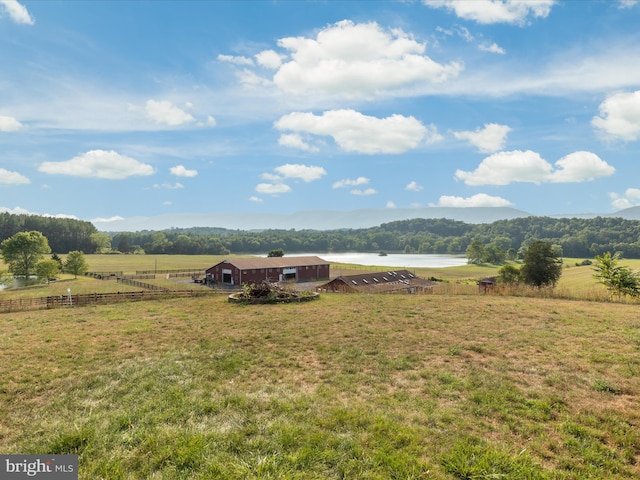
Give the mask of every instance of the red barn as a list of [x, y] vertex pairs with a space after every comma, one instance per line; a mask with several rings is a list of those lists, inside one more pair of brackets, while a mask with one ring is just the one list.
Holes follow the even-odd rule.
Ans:
[[299, 282], [323, 280], [330, 278], [330, 263], [316, 256], [290, 257], [256, 257], [227, 259], [205, 270], [207, 283], [217, 283], [229, 285], [239, 285], [259, 282], [265, 280], [272, 282], [290, 281]]

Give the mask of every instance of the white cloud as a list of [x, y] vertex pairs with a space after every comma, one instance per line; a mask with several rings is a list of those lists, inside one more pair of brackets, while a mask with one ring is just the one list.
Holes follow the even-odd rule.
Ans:
[[261, 178], [268, 181], [273, 182], [278, 182], [282, 181], [282, 177], [279, 175], [267, 172], [262, 174], [261, 173]]
[[91, 220], [92, 223], [109, 223], [124, 220], [124, 217], [118, 216], [113, 216], [108, 218], [104, 218], [98, 217]]
[[256, 203], [263, 203], [264, 200], [262, 198], [255, 196], [251, 196], [250, 198], [249, 196], [249, 201]]
[[299, 149], [304, 151], [313, 152], [318, 152], [319, 150], [317, 147], [313, 146], [306, 142], [304, 140], [299, 134], [282, 134], [278, 140], [278, 144], [286, 147]]
[[20, 215], [20, 214], [27, 215], [36, 215], [44, 217], [58, 218], [77, 219], [79, 218], [75, 215], [67, 214], [62, 214], [36, 213], [23, 208], [19, 206], [13, 209], [7, 208], [9, 207], [4, 207], [0, 206], [0, 212], [13, 214]]
[[405, 190], [410, 191], [419, 192], [419, 191], [423, 190], [424, 187], [420, 185], [416, 182], [415, 181], [411, 181], [410, 183], [405, 186]]
[[638, 2], [638, 0], [618, 0], [619, 2], [619, 8], [624, 9], [628, 9], [634, 7]]
[[198, 175], [198, 171], [194, 169], [187, 169], [182, 165], [178, 165], [170, 168], [170, 173], [175, 176], [182, 177], [194, 177]]
[[208, 114], [206, 120], [198, 122], [197, 126], [202, 127], [215, 127], [217, 123], [214, 117]]
[[5, 213], [15, 214], [17, 215], [21, 214], [25, 214], [29, 215], [34, 213], [19, 206], [12, 209], [7, 207], [4, 207], [0, 206], [0, 212]]
[[579, 182], [592, 181], [598, 178], [609, 176], [615, 173], [615, 168], [601, 159], [594, 153], [583, 151], [579, 151], [566, 155], [555, 163], [556, 169], [549, 178], [549, 182], [560, 183], [575, 183]]
[[361, 176], [355, 179], [343, 179], [335, 182], [332, 186], [334, 189], [346, 187], [351, 186], [355, 186], [364, 185], [369, 183], [370, 179]]
[[458, 25], [454, 25], [451, 29], [446, 29], [440, 26], [436, 26], [436, 31], [446, 36], [457, 36], [463, 39], [468, 43], [473, 42], [475, 38], [466, 27]]
[[357, 196], [368, 196], [373, 195], [378, 193], [375, 189], [371, 188], [369, 188], [364, 190], [356, 189], [351, 190], [350, 193]]
[[627, 92], [617, 93], [610, 96], [601, 103], [599, 109], [599, 116], [593, 117], [591, 124], [602, 133], [606, 137], [628, 141], [636, 141], [640, 135], [640, 90], [632, 92]]
[[148, 176], [154, 173], [153, 167], [126, 156], [121, 155], [114, 151], [96, 150], [92, 150], [77, 156], [68, 161], [58, 162], [43, 162], [38, 168], [39, 171], [50, 174], [57, 174], [81, 177], [85, 177], [107, 179], [115, 180], [127, 178], [131, 176]]
[[154, 183], [153, 188], [160, 189], [164, 189], [175, 190], [184, 188], [184, 185], [178, 182], [174, 183], [176, 184], [170, 184], [166, 183], [162, 184], [155, 184]]
[[482, 193], [466, 198], [455, 196], [448, 196], [444, 195], [440, 197], [437, 204], [428, 204], [432, 207], [454, 207], [458, 208], [471, 207], [505, 207], [513, 205], [512, 202], [497, 196], [492, 196]]
[[19, 130], [23, 125], [16, 119], [12, 117], [8, 116], [4, 116], [0, 115], [0, 132], [13, 132]]
[[246, 86], [255, 87], [261, 86], [266, 87], [271, 86], [272, 82], [270, 79], [263, 77], [248, 69], [245, 69], [240, 72], [238, 72], [237, 76], [240, 83]]
[[219, 54], [217, 57], [218, 61], [230, 63], [237, 65], [248, 66], [253, 66], [254, 64], [253, 59], [241, 56], [236, 56]]
[[30, 180], [26, 177], [20, 173], [7, 170], [3, 168], [0, 168], [0, 185], [18, 185], [29, 184]]
[[274, 169], [277, 173], [279, 175], [284, 178], [290, 178], [303, 180], [305, 182], [309, 182], [317, 180], [328, 174], [324, 168], [316, 166], [309, 166], [298, 164], [285, 164]]
[[4, 7], [4, 9], [12, 20], [17, 23], [22, 24], [33, 25], [36, 23], [29, 13], [26, 7], [21, 4], [16, 0], [0, 0], [0, 6]]
[[481, 153], [492, 153], [504, 148], [507, 136], [511, 129], [509, 126], [492, 123], [488, 124], [485, 124], [483, 128], [476, 129], [475, 131], [466, 131], [454, 132], [454, 136], [460, 140], [467, 140], [478, 149]]
[[281, 66], [284, 56], [280, 54], [273, 50], [266, 50], [259, 53], [255, 56], [257, 63], [261, 66], [269, 69], [276, 70]]
[[640, 189], [636, 188], [629, 188], [621, 195], [614, 193], [609, 193], [610, 199], [611, 197], [613, 207], [620, 210], [640, 205]]
[[424, 5], [434, 8], [444, 8], [455, 13], [459, 17], [466, 20], [472, 20], [482, 24], [488, 24], [503, 23], [519, 25], [524, 25], [531, 16], [535, 18], [547, 18], [556, 0], [423, 0]]
[[393, 154], [402, 153], [417, 147], [426, 136], [430, 141], [437, 137], [437, 133], [433, 127], [427, 128], [420, 122], [413, 117], [406, 117], [398, 114], [383, 118], [367, 116], [353, 110], [329, 110], [318, 116], [311, 113], [295, 112], [282, 116], [273, 126], [279, 130], [288, 130], [322, 136], [331, 136], [342, 150], [353, 152], [371, 154]]
[[491, 53], [499, 54], [502, 55], [506, 54], [506, 53], [505, 49], [501, 47], [497, 44], [494, 42], [495, 43], [488, 44], [484, 44], [484, 43], [479, 45], [479, 49], [486, 52]]
[[598, 178], [612, 175], [616, 170], [591, 152], [580, 151], [569, 154], [556, 162], [555, 167], [545, 160], [537, 153], [529, 150], [525, 151], [516, 150], [496, 153], [484, 159], [476, 169], [472, 172], [457, 170], [454, 178], [464, 181], [467, 185], [507, 185], [514, 182], [524, 182], [538, 184], [545, 182], [558, 183], [574, 183], [590, 181]]
[[388, 201], [386, 204], [386, 208], [392, 209], [397, 208], [394, 202], [392, 201]]
[[158, 101], [151, 99], [146, 102], [145, 110], [147, 117], [157, 123], [172, 126], [177, 126], [195, 121], [193, 116], [168, 101]]
[[442, 141], [444, 138], [438, 131], [436, 126], [434, 124], [430, 124], [425, 127], [426, 128], [425, 139], [425, 144], [430, 145]]
[[507, 185], [513, 182], [527, 182], [539, 184], [549, 177], [553, 167], [537, 153], [529, 150], [527, 151], [513, 151], [496, 153], [484, 159], [474, 172], [456, 171], [455, 178], [463, 181], [469, 185]]
[[[417, 41], [411, 36], [399, 29], [386, 30], [374, 22], [357, 24], [345, 19], [318, 32], [316, 38], [295, 37], [281, 38], [277, 44], [288, 53], [289, 60], [283, 63], [273, 77], [274, 84], [288, 93], [305, 94], [311, 91], [358, 97], [369, 96], [417, 84], [440, 83], [457, 76], [464, 67], [459, 63], [440, 64], [424, 54], [426, 45]], [[274, 57], [271, 64], [275, 64]]]
[[263, 194], [277, 195], [278, 194], [291, 192], [291, 188], [287, 185], [282, 183], [276, 183], [270, 184], [264, 183], [260, 183], [255, 188], [256, 192]]
[[286, 164], [277, 167], [273, 170], [277, 173], [263, 173], [260, 177], [272, 183], [261, 183], [256, 186], [256, 193], [275, 195], [282, 193], [287, 193], [292, 190], [287, 184], [283, 183], [285, 179], [294, 179], [301, 180], [308, 183], [320, 179], [327, 173], [324, 168], [315, 166], [308, 166], [300, 164]]

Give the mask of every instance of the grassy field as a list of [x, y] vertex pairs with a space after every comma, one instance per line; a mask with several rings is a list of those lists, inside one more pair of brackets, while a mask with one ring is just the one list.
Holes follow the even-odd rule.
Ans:
[[[121, 272], [132, 275], [138, 271], [156, 271], [180, 269], [199, 269], [203, 271], [230, 256], [209, 255], [205, 256], [191, 255], [84, 255], [92, 272]], [[589, 266], [578, 267], [575, 265], [584, 259], [564, 259], [565, 268], [557, 288], [560, 296], [582, 299], [606, 299], [606, 293], [593, 277], [593, 268]], [[473, 286], [479, 278], [497, 275], [500, 266], [490, 265], [463, 265], [463, 266], [444, 268], [422, 268], [412, 269], [417, 275], [426, 278], [434, 277], [447, 283]], [[86, 282], [69, 275], [61, 275], [62, 286], [32, 287], [32, 291], [0, 291], [0, 296], [4, 294], [23, 296], [49, 295], [48, 291], [53, 291], [52, 296], [67, 292], [67, 288], [72, 288], [75, 293], [94, 293], [97, 284], [92, 281]], [[360, 272], [386, 270], [391, 267], [379, 267], [343, 264], [331, 264], [332, 276], [356, 274]], [[621, 264], [640, 271], [640, 260], [623, 260]], [[99, 288], [109, 291], [108, 281]], [[164, 285], [171, 287], [171, 283]], [[66, 256], [60, 255], [63, 260]]]
[[464, 479], [487, 478], [532, 479], [628, 479], [640, 477], [640, 323], [635, 306], [549, 299], [482, 296], [331, 295], [300, 305], [244, 306], [228, 304], [224, 296], [72, 309], [0, 314], [0, 450], [4, 453], [79, 453], [81, 479]]

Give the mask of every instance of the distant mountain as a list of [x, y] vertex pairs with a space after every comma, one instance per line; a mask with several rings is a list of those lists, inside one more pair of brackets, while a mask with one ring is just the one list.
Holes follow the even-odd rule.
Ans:
[[244, 230], [280, 229], [313, 230], [354, 229], [374, 227], [389, 222], [417, 218], [446, 218], [472, 224], [489, 223], [496, 221], [531, 216], [529, 213], [512, 208], [498, 207], [453, 208], [449, 207], [427, 207], [423, 208], [366, 209], [347, 211], [335, 211], [325, 210], [305, 211], [287, 214], [237, 213], [169, 214], [150, 217], [133, 217], [121, 220], [105, 222], [93, 221], [97, 229], [104, 232], [133, 232], [147, 230], [155, 231], [174, 228], [209, 227]]
[[640, 207], [636, 206], [618, 211], [613, 214], [607, 215], [608, 216], [620, 217], [629, 220], [640, 220]]

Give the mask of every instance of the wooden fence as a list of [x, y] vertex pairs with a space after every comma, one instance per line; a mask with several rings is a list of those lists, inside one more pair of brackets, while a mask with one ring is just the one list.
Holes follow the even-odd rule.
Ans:
[[87, 272], [83, 275], [88, 276], [96, 279], [103, 280], [114, 280], [119, 277], [123, 276], [123, 272], [119, 271], [121, 272]]
[[4, 313], [18, 311], [46, 309], [118, 303], [148, 300], [155, 300], [179, 297], [197, 297], [211, 294], [211, 290], [180, 290], [174, 291], [166, 289], [162, 291], [149, 291], [127, 292], [68, 295], [0, 300], [0, 312]]
[[138, 281], [130, 278], [118, 277], [117, 279], [117, 283], [122, 283], [122, 284], [134, 286], [147, 289], [147, 290], [158, 291], [170, 291], [169, 289], [156, 285]]
[[201, 274], [209, 267], [205, 267], [201, 269], [176, 269], [148, 270], [144, 270], [136, 271], [136, 275], [153, 274], [165, 274], [180, 273], [197, 274], [197, 273]]

